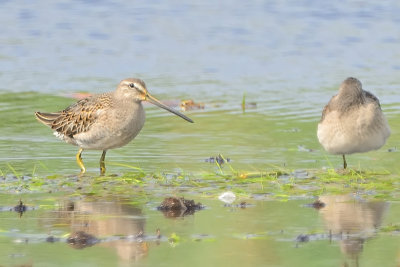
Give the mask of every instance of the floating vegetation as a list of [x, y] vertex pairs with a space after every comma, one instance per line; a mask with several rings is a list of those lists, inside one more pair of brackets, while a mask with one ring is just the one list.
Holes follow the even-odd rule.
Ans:
[[[146, 196], [152, 195], [157, 191], [165, 194], [172, 193], [176, 187], [182, 192], [196, 193], [203, 196], [206, 191], [208, 196], [218, 197], [223, 192], [231, 191], [236, 197], [240, 194], [250, 198], [263, 198], [281, 200], [285, 200], [301, 198], [313, 198], [322, 194], [338, 194], [355, 193], [366, 198], [394, 200], [400, 197], [400, 183], [395, 175], [385, 171], [378, 172], [374, 171], [343, 170], [327, 169], [292, 170], [272, 165], [270, 170], [250, 171], [238, 170], [233, 167], [229, 159], [220, 154], [215, 157], [211, 157], [206, 161], [215, 163], [218, 168], [215, 172], [191, 173], [180, 170], [176, 172], [149, 173], [140, 168], [131, 166], [132, 171], [121, 175], [115, 174], [108, 176], [93, 176], [89, 174], [81, 179], [76, 175], [56, 175], [42, 176], [19, 173], [10, 165], [9, 171], [3, 170], [0, 177], [0, 190], [9, 194], [38, 193], [44, 192], [49, 193], [66, 192], [71, 194], [96, 195], [111, 195], [130, 196], [134, 190], [136, 194]], [[110, 163], [110, 165], [117, 165], [117, 163]], [[165, 191], [167, 186], [170, 191]]]
[[396, 232], [396, 233], [400, 232], [400, 224], [392, 224], [385, 226], [380, 229], [383, 232]]
[[255, 102], [246, 102], [246, 95], [244, 92], [243, 96], [241, 106], [243, 113], [245, 113], [246, 109], [256, 109], [257, 107], [257, 103]]
[[189, 99], [190, 100], [185, 100], [181, 101], [180, 106], [181, 110], [184, 111], [193, 110], [204, 109], [205, 106], [204, 103], [195, 103], [193, 100]]
[[175, 246], [181, 241], [181, 239], [176, 233], [172, 233], [168, 239], [168, 241], [170, 244], [170, 245], [174, 247]]

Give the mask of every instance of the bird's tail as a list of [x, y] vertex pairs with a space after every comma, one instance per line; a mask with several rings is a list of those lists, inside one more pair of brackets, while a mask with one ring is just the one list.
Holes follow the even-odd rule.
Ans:
[[37, 120], [46, 125], [50, 127], [51, 127], [54, 120], [58, 118], [60, 114], [58, 113], [49, 113], [35, 112], [35, 117], [36, 115]]

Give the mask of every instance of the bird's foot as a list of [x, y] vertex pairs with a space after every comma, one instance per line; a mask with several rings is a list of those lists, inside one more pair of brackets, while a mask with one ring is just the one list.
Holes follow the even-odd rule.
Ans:
[[100, 176], [104, 176], [105, 174], [106, 169], [105, 166], [100, 166]]

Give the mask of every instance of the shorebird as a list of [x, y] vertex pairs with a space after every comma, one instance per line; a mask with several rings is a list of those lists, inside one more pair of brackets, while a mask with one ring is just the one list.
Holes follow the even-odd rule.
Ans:
[[351, 77], [343, 81], [339, 89], [339, 93], [333, 96], [322, 112], [322, 117], [318, 125], [317, 133], [318, 139], [321, 144], [328, 153], [342, 155], [343, 159], [343, 168], [347, 169], [347, 164], [345, 154], [360, 153], [378, 149], [384, 145], [386, 140], [390, 135], [390, 129], [387, 120], [382, 112], [378, 98], [371, 93], [362, 89], [362, 84], [358, 79]]
[[82, 174], [86, 171], [81, 155], [83, 150], [103, 150], [100, 160], [100, 174], [104, 176], [105, 170], [105, 158], [107, 150], [124, 146], [137, 136], [145, 122], [145, 112], [142, 105], [142, 101], [147, 101], [179, 116], [189, 122], [194, 123], [191, 119], [179, 112], [163, 104], [148, 92], [145, 84], [141, 79], [129, 78], [121, 81], [115, 91], [92, 96], [80, 100], [61, 111], [52, 113], [35, 112], [36, 117], [39, 121], [48, 126], [54, 131], [54, 135], [69, 144], [75, 145], [79, 147], [76, 159]]

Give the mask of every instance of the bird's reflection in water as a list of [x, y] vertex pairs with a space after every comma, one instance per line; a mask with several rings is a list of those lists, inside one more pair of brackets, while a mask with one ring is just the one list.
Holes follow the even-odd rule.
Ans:
[[358, 260], [363, 248], [364, 242], [370, 238], [374, 237], [376, 229], [381, 225], [382, 219], [385, 212], [388, 207], [388, 203], [380, 201], [372, 201], [368, 202], [362, 201], [358, 201], [348, 195], [343, 196], [322, 196], [318, 199], [326, 205], [319, 210], [327, 229], [331, 234], [332, 239], [337, 239], [340, 244], [341, 251], [349, 262], [345, 262], [343, 266], [349, 266], [351, 265], [358, 266]]
[[116, 252], [121, 263], [131, 263], [136, 261], [148, 254], [148, 245], [144, 238], [144, 229], [146, 221], [141, 209], [132, 205], [114, 201], [102, 199], [91, 201], [67, 201], [62, 204], [58, 216], [59, 220], [69, 225], [71, 229], [71, 234], [68, 239], [69, 246], [79, 249], [94, 245], [99, 246], [113, 248]]

